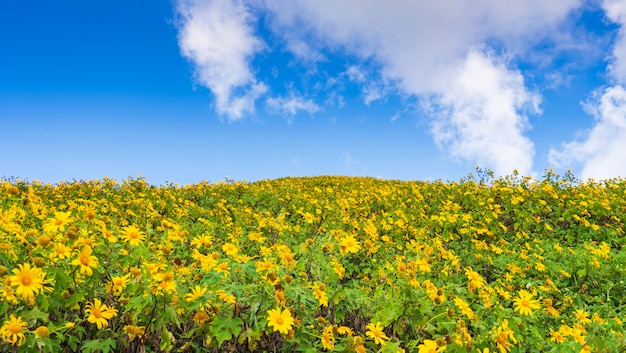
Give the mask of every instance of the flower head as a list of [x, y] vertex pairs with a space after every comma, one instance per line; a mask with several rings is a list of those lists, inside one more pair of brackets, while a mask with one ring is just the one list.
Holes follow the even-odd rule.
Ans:
[[417, 352], [420, 353], [437, 353], [442, 351], [445, 350], [446, 346], [445, 345], [440, 347], [435, 340], [430, 340], [426, 339], [423, 343], [418, 346], [419, 351]]
[[386, 344], [386, 340], [390, 340], [389, 339], [383, 331], [383, 329], [380, 322], [376, 322], [376, 324], [371, 323], [366, 326], [367, 329], [366, 334], [369, 337], [373, 338], [376, 344], [384, 345]]
[[92, 303], [87, 303], [85, 312], [89, 315], [87, 319], [89, 323], [95, 323], [98, 329], [108, 326], [108, 320], [117, 315], [117, 311], [113, 308], [111, 308], [104, 304], [98, 299], [96, 297]]
[[123, 228], [122, 237], [123, 240], [127, 242], [132, 246], [137, 246], [141, 244], [144, 239], [145, 241], [145, 233], [135, 226], [131, 225]]
[[517, 341], [512, 330], [508, 327], [508, 320], [503, 320], [502, 324], [493, 330], [494, 336], [494, 341], [497, 347], [500, 351], [500, 353], [506, 353], [511, 350], [512, 345], [517, 343]]
[[519, 311], [521, 315], [532, 315], [532, 309], [539, 309], [541, 306], [538, 300], [533, 299], [533, 294], [525, 290], [520, 290], [518, 297], [513, 300], [515, 305], [514, 311]]
[[11, 343], [11, 345], [15, 345], [20, 346], [25, 342], [26, 338], [24, 334], [24, 330], [27, 326], [27, 322], [23, 321], [21, 317], [10, 314], [9, 320], [4, 322], [3, 326], [0, 329], [0, 335], [4, 341]]
[[341, 250], [342, 254], [349, 253], [358, 253], [361, 247], [360, 243], [354, 238], [355, 237], [350, 235], [341, 239]]
[[11, 286], [17, 287], [15, 294], [25, 299], [34, 298], [37, 294], [43, 290], [44, 279], [45, 273], [40, 269], [36, 267], [31, 267], [30, 264], [19, 264], [17, 269], [13, 269], [14, 276], [10, 276]]
[[268, 316], [267, 320], [268, 322], [268, 326], [273, 326], [274, 330], [286, 335], [292, 327], [294, 320], [289, 310], [286, 309], [282, 311], [278, 308], [270, 310], [267, 311]]
[[92, 248], [89, 246], [85, 246], [82, 251], [79, 255], [77, 259], [74, 259], [71, 263], [72, 265], [76, 265], [80, 266], [80, 273], [89, 276], [93, 274], [92, 268], [98, 268], [98, 258], [92, 254]]
[[55, 212], [53, 218], [46, 220], [43, 226], [43, 230], [48, 233], [54, 233], [60, 230], [63, 230], [67, 224], [73, 222], [73, 218], [69, 216], [72, 214], [68, 211], [69, 212]]

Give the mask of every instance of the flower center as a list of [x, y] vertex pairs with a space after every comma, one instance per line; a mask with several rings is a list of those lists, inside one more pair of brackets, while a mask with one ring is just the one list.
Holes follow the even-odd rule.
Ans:
[[21, 279], [21, 284], [24, 286], [29, 286], [33, 282], [31, 277], [29, 276], [22, 276]]
[[97, 318], [101, 318], [102, 314], [101, 310], [97, 309], [98, 308], [93, 308], [91, 312], [92, 315]]
[[84, 255], [80, 255], [79, 258], [81, 264], [85, 266], [89, 266], [89, 256]]
[[21, 333], [22, 331], [22, 326], [18, 324], [13, 324], [9, 326], [8, 330], [11, 334], [15, 335]]
[[276, 320], [276, 323], [279, 325], [283, 325], [284, 321], [282, 317], [278, 317]]
[[530, 304], [528, 300], [522, 300], [521, 302], [521, 306], [524, 307], [529, 307]]
[[63, 224], [63, 220], [61, 219], [57, 219], [59, 218], [55, 219], [55, 223], [53, 223], [57, 226], [61, 225]]

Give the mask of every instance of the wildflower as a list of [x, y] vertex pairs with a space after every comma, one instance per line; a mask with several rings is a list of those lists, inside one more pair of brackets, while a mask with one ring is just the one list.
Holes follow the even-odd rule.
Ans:
[[73, 218], [70, 216], [72, 212], [55, 212], [54, 217], [45, 221], [43, 226], [43, 230], [47, 233], [53, 233], [64, 229], [67, 224], [73, 222]]
[[538, 309], [541, 307], [538, 300], [533, 299], [533, 294], [532, 294], [525, 290], [520, 290], [518, 297], [514, 299], [514, 304], [515, 306], [514, 311], [519, 311], [521, 315], [532, 315], [532, 309]]
[[129, 341], [131, 342], [137, 337], [143, 336], [145, 331], [145, 326], [126, 325], [124, 328], [124, 332], [129, 336]]
[[71, 263], [72, 265], [76, 265], [80, 266], [80, 273], [89, 276], [93, 274], [92, 268], [98, 268], [98, 258], [92, 254], [92, 250], [90, 246], [85, 246], [82, 251], [79, 255], [77, 259], [74, 259]]
[[14, 275], [10, 276], [10, 285], [17, 288], [15, 294], [22, 297], [24, 299], [33, 299], [37, 294], [43, 290], [44, 279], [45, 273], [40, 269], [36, 267], [31, 267], [30, 264], [19, 264], [17, 269], [13, 269]]
[[326, 286], [322, 283], [323, 284], [314, 284], [313, 289], [314, 296], [319, 302], [320, 306], [328, 306], [328, 299], [327, 295], [325, 291]]
[[267, 320], [268, 322], [268, 326], [273, 326], [274, 330], [282, 333], [283, 334], [287, 334], [292, 328], [293, 323], [294, 325], [294, 320], [289, 310], [286, 309], [282, 311], [278, 308], [270, 310], [267, 311], [268, 316]]
[[353, 334], [353, 330], [350, 328], [346, 326], [339, 326], [337, 329], [337, 333], [341, 335], [345, 335], [352, 336]]
[[474, 271], [469, 267], [464, 270], [469, 281], [468, 286], [468, 290], [473, 291], [478, 288], [480, 288], [484, 287], [485, 283], [485, 281], [483, 277], [478, 273]]
[[115, 276], [111, 278], [112, 289], [114, 294], [117, 296], [119, 296], [128, 283], [130, 274], [128, 274], [124, 276]]
[[68, 247], [61, 243], [53, 243], [53, 247], [54, 249], [50, 254], [49, 256], [51, 260], [58, 259], [63, 259], [68, 258], [71, 254], [71, 248]]
[[574, 313], [579, 323], [584, 325], [587, 324], [591, 323], [591, 321], [589, 318], [589, 313], [581, 309], [579, 309], [574, 312]]
[[35, 334], [37, 338], [44, 338], [49, 336], [50, 332], [48, 327], [46, 326], [40, 326], [35, 330]]
[[13, 347], [17, 342], [17, 346], [21, 346], [25, 342], [26, 338], [24, 334], [24, 330], [27, 326], [27, 322], [23, 321], [21, 317], [10, 314], [9, 320], [4, 322], [3, 326], [0, 329], [0, 334], [3, 340], [10, 343]]
[[455, 305], [460, 309], [462, 313], [472, 320], [477, 320], [477, 316], [470, 307], [465, 301], [458, 297], [457, 296], [454, 300]]
[[566, 341], [566, 339], [565, 335], [562, 330], [554, 331], [551, 327], [550, 329], [550, 334], [551, 338], [550, 341], [552, 342], [561, 343]]
[[226, 303], [229, 304], [234, 304], [236, 303], [236, 299], [234, 295], [226, 293], [225, 291], [221, 290], [217, 290], [216, 293], [220, 298], [222, 300]]
[[340, 251], [341, 249], [342, 254], [348, 253], [352, 253], [357, 254], [360, 249], [361, 245], [360, 244], [354, 237], [354, 236], [349, 235], [341, 239], [341, 246]]
[[239, 251], [239, 250], [236, 245], [235, 245], [231, 243], [225, 243], [221, 248], [223, 252], [227, 255], [232, 256], [236, 255]]
[[193, 288], [191, 288], [191, 291], [184, 296], [187, 302], [191, 302], [201, 297], [207, 292], [207, 288], [204, 288], [198, 285], [197, 285]]
[[141, 244], [144, 239], [145, 241], [145, 233], [135, 226], [133, 224], [132, 226], [128, 226], [123, 228], [122, 237], [123, 240], [127, 242], [132, 246], [137, 246]]
[[366, 334], [369, 337], [373, 338], [376, 344], [384, 345], [386, 344], [386, 340], [390, 340], [389, 339], [383, 331], [380, 322], [378, 322], [375, 324], [371, 323], [366, 326], [367, 329]]
[[3, 299], [7, 302], [13, 304], [18, 304], [18, 301], [13, 289], [10, 287], [4, 287], [0, 289], [0, 293]]
[[335, 339], [333, 333], [333, 326], [331, 325], [323, 329], [321, 341], [324, 349], [327, 350], [332, 350], [334, 349], [334, 345]]
[[208, 315], [205, 312], [201, 311], [197, 311], [192, 318], [198, 325], [204, 325], [209, 319]]
[[419, 349], [418, 353], [437, 353], [442, 351], [446, 349], [446, 345], [441, 346], [438, 346], [437, 342], [433, 340], [429, 340], [427, 338], [424, 342], [417, 347]]
[[508, 320], [503, 320], [502, 324], [494, 330], [494, 341], [497, 347], [500, 351], [500, 353], [505, 353], [511, 350], [512, 345], [518, 343], [514, 336], [513, 332], [508, 326]]
[[108, 326], [108, 320], [115, 316], [116, 316], [116, 310], [107, 306], [106, 304], [102, 304], [99, 299], [95, 298], [93, 303], [87, 303], [85, 312], [89, 315], [87, 319], [89, 323], [95, 323], [98, 329]]

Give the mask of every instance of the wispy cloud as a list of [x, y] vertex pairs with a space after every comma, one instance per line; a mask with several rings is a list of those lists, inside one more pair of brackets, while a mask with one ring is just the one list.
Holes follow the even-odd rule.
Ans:
[[363, 167], [359, 161], [355, 159], [354, 155], [349, 152], [342, 152], [339, 158], [341, 165], [342, 173], [349, 175], [362, 175], [367, 174], [367, 168]]
[[[286, 115], [291, 119], [300, 111], [305, 111], [311, 114], [316, 112], [320, 109], [318, 105], [314, 103], [312, 99], [306, 99], [300, 96], [298, 96], [292, 93], [289, 97], [284, 97], [280, 96], [276, 97], [270, 97], [265, 101], [269, 110], [277, 114]], [[290, 124], [293, 120], [289, 120]]]
[[179, 15], [179, 44], [182, 54], [192, 62], [195, 68], [195, 77], [200, 84], [210, 89], [215, 97], [218, 114], [227, 116], [229, 120], [237, 120], [254, 111], [255, 101], [267, 91], [267, 86], [255, 78], [250, 65], [251, 58], [264, 49], [264, 42], [257, 37], [251, 24], [253, 20], [248, 8], [241, 1], [221, 0], [178, 0], [176, 9]]

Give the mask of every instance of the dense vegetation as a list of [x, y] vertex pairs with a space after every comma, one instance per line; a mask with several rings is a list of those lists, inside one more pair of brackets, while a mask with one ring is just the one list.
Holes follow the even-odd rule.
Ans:
[[620, 352], [625, 350], [624, 319], [626, 258], [625, 246], [626, 180], [578, 182], [570, 173], [562, 177], [548, 171], [540, 181], [515, 175], [496, 179], [481, 170], [458, 182], [397, 181], [347, 177], [286, 178], [248, 183], [229, 180], [211, 184], [153, 186], [142, 179], [67, 182], [50, 185], [13, 179], [0, 181], [0, 339], [0, 352], [69, 352], [300, 351], [531, 352]]

